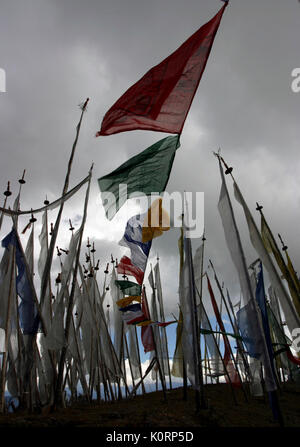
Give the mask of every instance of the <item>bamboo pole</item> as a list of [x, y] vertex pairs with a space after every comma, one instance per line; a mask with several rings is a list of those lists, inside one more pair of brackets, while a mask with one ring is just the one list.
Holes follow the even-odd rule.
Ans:
[[[138, 340], [137, 333], [136, 325], [134, 325], [134, 329], [136, 342], [138, 357], [139, 366], [140, 376], [142, 379], [142, 372], [141, 361], [139, 348], [139, 344]], [[142, 382], [142, 394], [144, 394], [146, 393], [145, 389], [144, 382]]]
[[[183, 245], [183, 223], [180, 228], [180, 237], [178, 241], [179, 251], [179, 290], [181, 286], [182, 277], [183, 273], [184, 258]], [[183, 350], [182, 351], [182, 360], [183, 382], [183, 400], [186, 401], [187, 399], [187, 374]], [[181, 338], [180, 342], [182, 345], [182, 330], [181, 333]], [[183, 222], [184, 214], [182, 214], [182, 222]], [[179, 304], [179, 309], [181, 313], [181, 311], [180, 306]], [[179, 292], [180, 294], [180, 289]]]
[[133, 372], [132, 365], [129, 353], [127, 338], [125, 332], [123, 335], [125, 343], [125, 348], [129, 364], [130, 371], [132, 380], [132, 385], [134, 388], [135, 384], [134, 376]]
[[[165, 349], [167, 356], [167, 366], [169, 378], [169, 386], [171, 390], [172, 388], [172, 383], [170, 365], [169, 359], [169, 355], [167, 339], [166, 328], [162, 326], [162, 331], [164, 335], [163, 340], [164, 342], [165, 340]], [[162, 297], [159, 301], [160, 315], [160, 317], [163, 323], [165, 322], [165, 318], [164, 307]], [[157, 266], [158, 270], [159, 282], [161, 282], [159, 264], [159, 259], [157, 256]], [[155, 276], [155, 283], [157, 289], [156, 278], [156, 274]], [[152, 265], [151, 268], [152, 270]]]
[[[155, 355], [155, 359], [156, 357], [158, 367], [159, 375], [162, 386], [164, 398], [166, 401], [166, 391], [165, 380], [162, 369], [161, 368], [159, 360], [157, 353], [157, 347], [154, 334], [153, 328], [154, 327], [150, 326], [153, 342], [154, 349]], [[143, 299], [147, 314], [148, 315], [150, 315], [147, 299], [146, 295], [145, 286], [143, 286]]]
[[223, 358], [221, 353], [220, 348], [217, 341], [215, 336], [214, 336], [211, 324], [208, 317], [207, 313], [203, 304], [203, 303], [199, 305], [202, 306], [202, 311], [204, 316], [205, 316], [208, 323], [209, 329], [212, 333], [213, 340], [217, 349], [219, 357], [221, 360], [224, 370], [225, 374], [227, 377], [231, 388], [233, 399], [235, 404], [237, 404], [236, 396], [235, 391], [233, 387], [232, 382]]
[[[67, 343], [68, 343], [70, 327], [73, 308], [74, 296], [77, 279], [77, 274], [79, 263], [80, 254], [83, 232], [87, 214], [87, 209], [90, 187], [92, 170], [93, 165], [90, 170], [90, 175], [85, 199], [84, 208], [84, 213], [82, 221], [80, 234], [78, 244], [76, 255], [75, 264], [72, 283], [70, 296], [67, 309], [65, 329], [65, 338]], [[54, 407], [60, 403], [61, 403], [62, 384], [63, 378], [63, 374], [65, 359], [68, 347], [64, 346], [61, 351], [57, 381], [54, 402]]]
[[[214, 277], [221, 296], [221, 299], [224, 304], [232, 327], [233, 332], [235, 333], [235, 328], [234, 328], [230, 313], [224, 296], [223, 291], [220, 285], [218, 278], [211, 260], [209, 260], [214, 272]], [[237, 373], [240, 381], [241, 383], [242, 389], [246, 402], [249, 402], [249, 400], [243, 384], [239, 369], [231, 347], [230, 343], [228, 343], [232, 360], [234, 364]]]
[[[58, 231], [64, 206], [64, 202], [62, 200], [56, 220], [51, 239], [46, 262], [45, 265], [41, 283], [41, 294], [40, 301], [41, 305], [43, 305], [49, 280], [52, 261]], [[76, 133], [74, 142], [72, 148], [71, 153], [68, 164], [68, 167], [65, 179], [62, 195], [66, 194], [68, 190], [70, 176], [75, 152], [77, 145], [78, 140], [83, 117], [85, 111], [89, 100], [89, 98], [87, 98], [81, 109], [81, 115], [78, 124], [76, 128]]]
[[194, 271], [192, 259], [192, 254], [191, 241], [189, 237], [185, 237], [185, 254], [186, 258], [185, 262], [187, 263], [189, 273], [188, 277], [189, 283], [189, 301], [191, 312], [191, 319], [193, 339], [193, 356], [194, 360], [195, 382], [195, 391], [196, 413], [201, 409], [208, 408], [205, 400], [203, 378], [202, 370], [201, 357], [200, 336], [199, 331], [197, 310], [196, 297], [196, 291], [194, 275]]

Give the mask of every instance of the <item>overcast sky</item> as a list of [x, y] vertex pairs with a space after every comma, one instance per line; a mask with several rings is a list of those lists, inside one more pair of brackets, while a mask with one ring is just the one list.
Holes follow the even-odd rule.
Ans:
[[[167, 135], [148, 131], [133, 131], [105, 137], [94, 137], [108, 108], [149, 69], [165, 58], [195, 31], [216, 14], [223, 4], [217, 0], [0, 0], [0, 67], [5, 70], [7, 79], [6, 93], [0, 93], [1, 176], [0, 191], [4, 191], [9, 179], [15, 195], [18, 187], [17, 181], [26, 168], [26, 180], [21, 201], [21, 209], [41, 207], [46, 195], [51, 201], [61, 196], [66, 168], [80, 113], [78, 104], [90, 97], [73, 166], [70, 187], [86, 176], [93, 161], [94, 170], [85, 236], [95, 241], [102, 268], [109, 259], [112, 252], [119, 259], [127, 250], [118, 246], [126, 224], [126, 213], [121, 210], [113, 221], [106, 221], [96, 179], [114, 170], [127, 159]], [[205, 71], [185, 124], [167, 190], [172, 191], [203, 191], [205, 195], [206, 268], [211, 257], [220, 276], [232, 293], [233, 301], [238, 301], [239, 288], [235, 271], [226, 245], [217, 206], [220, 189], [220, 177], [217, 161], [212, 152], [221, 147], [222, 155], [234, 169], [234, 175], [249, 206], [259, 222], [254, 202], [263, 203], [265, 215], [274, 233], [280, 232], [285, 239], [296, 268], [300, 270], [299, 233], [300, 197], [299, 119], [300, 95], [291, 90], [291, 71], [300, 65], [299, 43], [300, 7], [298, 0], [232, 0], [225, 12]], [[154, 263], [159, 252], [167, 313], [177, 311], [178, 266], [177, 243], [179, 231], [173, 230], [154, 242], [150, 262]], [[65, 206], [64, 222], [58, 245], [66, 248], [69, 235], [68, 218], [79, 225], [84, 196], [83, 190]], [[249, 264], [257, 258], [251, 247], [240, 205], [234, 204]], [[1, 237], [10, 229], [10, 222], [6, 217]], [[38, 236], [41, 223], [39, 214], [35, 230]], [[20, 230], [27, 224], [27, 219], [20, 219]], [[194, 249], [201, 243], [193, 240]], [[132, 215], [138, 209], [132, 205]], [[23, 239], [25, 244], [29, 231]], [[39, 248], [36, 242], [36, 257]]]

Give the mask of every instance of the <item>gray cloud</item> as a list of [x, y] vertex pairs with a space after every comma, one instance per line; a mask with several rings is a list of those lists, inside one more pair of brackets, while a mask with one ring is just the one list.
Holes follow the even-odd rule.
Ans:
[[[96, 180], [165, 135], [138, 131], [94, 139], [105, 112], [122, 93], [151, 67], [168, 55], [198, 28], [216, 13], [222, 3], [193, 0], [154, 0], [150, 2], [130, 0], [86, 0], [26, 0], [2, 0], [1, 5], [0, 30], [0, 66], [7, 71], [7, 93], [0, 93], [1, 185], [3, 192], [9, 179], [15, 194], [23, 169], [27, 169], [27, 183], [24, 187], [21, 208], [40, 207], [47, 194], [50, 201], [61, 194], [65, 172], [79, 114], [78, 104], [89, 96], [91, 100], [84, 121], [72, 172], [71, 187], [86, 175], [93, 161], [95, 165], [85, 236], [96, 240], [99, 257], [105, 260], [112, 253], [122, 252], [117, 243], [127, 222], [106, 222], [101, 205]], [[300, 263], [298, 246], [300, 189], [299, 184], [299, 96], [291, 91], [291, 70], [299, 65], [299, 3], [295, 0], [265, 0], [241, 1], [231, 0], [223, 19], [205, 72], [187, 119], [168, 186], [167, 191], [205, 191], [206, 265], [211, 256], [220, 275], [237, 300], [239, 293], [236, 276], [229, 257], [217, 209], [220, 181], [217, 161], [211, 152], [221, 148], [225, 159], [234, 167], [234, 174], [256, 219], [255, 201], [261, 202], [274, 233], [281, 232], [285, 237], [297, 270]], [[175, 231], [153, 242], [152, 263], [158, 250], [168, 311], [177, 311], [178, 266], [177, 243], [178, 235]], [[249, 239], [240, 207], [234, 203], [249, 263], [255, 258]], [[83, 198], [83, 193], [66, 205], [65, 220], [82, 214]], [[62, 244], [70, 236], [61, 236]], [[6, 220], [3, 232], [10, 226]], [[195, 248], [201, 241], [192, 241]]]

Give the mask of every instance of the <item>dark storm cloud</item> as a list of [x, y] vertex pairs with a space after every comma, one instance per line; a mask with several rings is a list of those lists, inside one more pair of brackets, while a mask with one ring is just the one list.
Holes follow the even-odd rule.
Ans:
[[[41, 206], [46, 194], [51, 201], [61, 194], [65, 172], [80, 112], [77, 105], [87, 97], [91, 98], [84, 120], [74, 164], [70, 187], [86, 176], [91, 164], [95, 163], [85, 236], [96, 239], [100, 258], [105, 259], [118, 250], [118, 243], [126, 222], [106, 221], [101, 206], [96, 180], [165, 135], [157, 133], [136, 131], [102, 138], [94, 138], [105, 112], [124, 91], [150, 68], [167, 56], [197, 29], [212, 17], [222, 5], [219, 1], [197, 0], [159, 0], [146, 1], [124, 0], [55, 0], [2, 0], [1, 5], [0, 30], [0, 66], [7, 71], [7, 93], [0, 93], [1, 186], [4, 190], [9, 179], [15, 194], [23, 168], [27, 169], [27, 182], [21, 204], [22, 209]], [[300, 264], [298, 244], [300, 191], [299, 186], [299, 114], [300, 94], [291, 92], [292, 69], [300, 66], [299, 49], [299, 3], [295, 0], [232, 0], [224, 16], [205, 71], [187, 119], [168, 185], [167, 191], [201, 191], [205, 192], [206, 267], [210, 256], [222, 277], [237, 299], [239, 288], [226, 245], [217, 209], [220, 181], [217, 161], [212, 152], [221, 147], [223, 156], [234, 169], [234, 174], [256, 219], [255, 202], [261, 201], [275, 234], [284, 233], [296, 266]], [[178, 281], [177, 233], [173, 231], [154, 242], [151, 262], [155, 262], [156, 252], [159, 253], [168, 309], [176, 310]], [[65, 220], [82, 214], [84, 192], [66, 206]], [[239, 205], [234, 204], [250, 264], [254, 257]], [[192, 241], [195, 248], [201, 241]], [[62, 236], [62, 243], [68, 240], [67, 236]]]

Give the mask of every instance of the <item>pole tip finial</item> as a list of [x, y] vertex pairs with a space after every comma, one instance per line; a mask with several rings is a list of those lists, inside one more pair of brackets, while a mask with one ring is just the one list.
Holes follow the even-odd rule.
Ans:
[[10, 191], [10, 183], [8, 180], [7, 188], [5, 192], [4, 193], [5, 196], [8, 197], [13, 193]]

